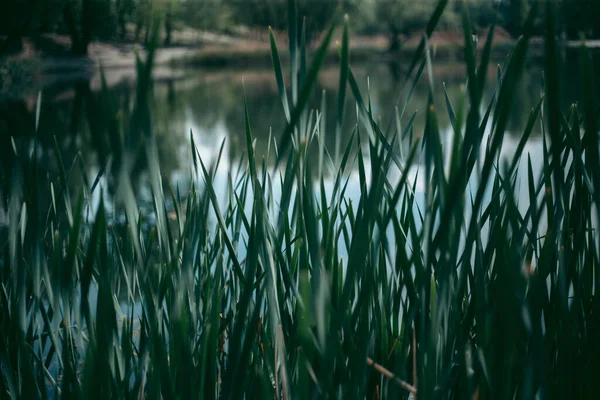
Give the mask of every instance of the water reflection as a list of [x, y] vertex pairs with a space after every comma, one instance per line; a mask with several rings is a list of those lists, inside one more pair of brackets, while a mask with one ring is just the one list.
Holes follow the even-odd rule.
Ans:
[[[225, 157], [229, 161], [237, 159], [245, 149], [244, 95], [247, 101], [252, 133], [256, 140], [257, 159], [265, 156], [270, 134], [276, 138], [285, 127], [285, 119], [272, 70], [190, 70], [184, 71], [161, 72], [150, 88], [148, 103], [152, 132], [157, 142], [159, 160], [163, 176], [172, 183], [190, 172], [191, 160], [189, 135], [191, 130], [204, 158], [210, 162], [222, 141], [227, 140]], [[106, 71], [106, 78], [110, 86], [107, 94], [99, 91], [99, 76], [94, 76], [72, 82], [50, 83], [43, 88], [43, 99], [37, 140], [40, 156], [39, 165], [50, 174], [58, 172], [54, 138], [65, 165], [70, 167], [77, 154], [82, 154], [89, 178], [109, 161], [110, 156], [123, 151], [127, 152], [134, 186], [138, 185], [145, 168], [145, 156], [138, 150], [141, 138], [130, 125], [136, 95], [135, 80], [120, 71]], [[381, 121], [384, 128], [394, 121], [396, 106], [402, 111], [409, 84], [401, 94], [404, 72], [401, 65], [361, 64], [353, 68], [364, 97], [370, 99], [375, 118]], [[35, 95], [30, 93], [22, 98], [0, 101], [1, 178], [8, 179], [14, 162], [13, 146], [30, 146], [35, 134]], [[531, 109], [540, 99], [542, 87], [542, 66], [531, 62], [522, 77], [514, 99], [509, 131], [517, 137], [524, 128]], [[449, 123], [445, 107], [444, 85], [450, 102], [456, 105], [464, 95], [465, 77], [464, 66], [457, 63], [438, 63], [434, 65], [435, 98], [440, 126], [447, 129]], [[332, 154], [335, 146], [335, 126], [337, 103], [338, 71], [334, 66], [322, 71], [310, 106], [320, 109], [321, 97], [324, 92], [327, 113], [325, 145]], [[417, 112], [413, 128], [416, 136], [424, 129], [424, 110], [428, 94], [428, 79], [424, 75], [414, 92], [401, 122], [405, 124], [413, 113]], [[569, 53], [564, 67], [565, 81], [562, 101], [564, 109], [579, 97], [577, 57]], [[353, 97], [349, 94], [340, 142], [343, 149], [357, 121]], [[497, 65], [489, 68], [484, 104], [490, 101], [497, 82]]]

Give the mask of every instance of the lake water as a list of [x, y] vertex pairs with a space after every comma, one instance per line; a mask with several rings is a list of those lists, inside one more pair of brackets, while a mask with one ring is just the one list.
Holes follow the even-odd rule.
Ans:
[[[245, 150], [244, 95], [247, 101], [258, 160], [266, 153], [269, 136], [278, 137], [285, 127], [285, 118], [272, 69], [198, 69], [176, 70], [158, 68], [151, 92], [150, 105], [153, 133], [156, 139], [161, 170], [165, 180], [174, 186], [187, 187], [192, 166], [190, 136], [191, 131], [201, 156], [207, 165], [214, 161], [221, 143], [226, 139], [220, 171], [226, 172]], [[47, 177], [59, 172], [54, 146], [54, 136], [66, 167], [70, 167], [77, 154], [81, 154], [87, 179], [91, 182], [114, 150], [115, 145], [106, 132], [106, 98], [100, 92], [100, 75], [76, 76], [68, 75], [46, 76], [37, 87], [17, 98], [0, 100], [0, 155], [4, 175], [8, 178], [13, 162], [13, 146], [26, 148], [31, 145], [35, 132], [37, 90], [41, 89], [42, 99], [38, 133], [39, 166], [49, 174], [40, 178], [41, 189], [49, 189]], [[406, 66], [393, 66], [384, 62], [373, 61], [352, 67], [364, 97], [370, 98], [374, 115], [386, 128], [397, 107], [403, 108], [409, 85], [402, 91]], [[514, 99], [508, 134], [502, 152], [507, 157], [511, 156], [524, 128], [532, 108], [540, 98], [542, 85], [542, 65], [531, 60], [527, 66]], [[465, 68], [461, 63], [434, 62], [433, 69], [435, 98], [443, 142], [447, 141], [450, 130], [445, 103], [444, 88], [455, 107], [463, 93], [465, 82]], [[339, 73], [335, 66], [329, 66], [322, 71], [310, 106], [319, 108], [324, 94], [327, 113], [326, 146], [332, 154], [336, 146], [335, 127]], [[135, 99], [135, 77], [132, 70], [107, 70], [105, 76], [108, 83], [110, 100], [124, 131]], [[406, 123], [413, 112], [417, 112], [414, 127], [415, 136], [423, 131], [428, 89], [428, 79], [425, 72], [407, 106], [402, 122]], [[567, 56], [563, 73], [563, 96], [561, 100], [564, 110], [579, 98], [579, 84], [576, 54]], [[340, 146], [343, 150], [356, 121], [355, 102], [349, 89]], [[142, 183], [145, 179], [145, 164], [142, 156], [133, 162], [132, 182], [140, 200], [148, 199], [148, 191]], [[530, 153], [535, 169], [541, 168], [540, 124], [536, 124], [534, 132], [525, 150], [525, 158]], [[497, 85], [497, 65], [491, 62], [483, 104], [488, 104]], [[123, 143], [135, 146], [135, 139], [124, 136]], [[72, 182], [76, 182], [79, 168], [74, 168]], [[348, 194], [354, 193], [351, 185], [359, 183], [352, 178]], [[224, 184], [224, 179], [216, 182]]]

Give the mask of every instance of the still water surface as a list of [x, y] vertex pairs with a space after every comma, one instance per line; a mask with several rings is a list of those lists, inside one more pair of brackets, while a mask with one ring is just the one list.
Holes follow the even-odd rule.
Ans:
[[[156, 140], [161, 171], [166, 183], [185, 189], [189, 184], [192, 165], [190, 131], [204, 163], [208, 165], [215, 159], [221, 144], [225, 141], [220, 173], [226, 173], [245, 150], [244, 96], [247, 100], [252, 133], [256, 140], [257, 160], [266, 154], [270, 135], [277, 138], [285, 127], [285, 117], [272, 70], [227, 69], [217, 70], [160, 70], [151, 90], [150, 107], [153, 134]], [[81, 154], [87, 179], [91, 182], [115, 151], [115, 141], [108, 133], [108, 115], [115, 112], [122, 132], [126, 132], [135, 97], [135, 78], [131, 72], [107, 69], [108, 96], [101, 93], [99, 75], [73, 79], [69, 76], [46, 77], [41, 87], [42, 99], [37, 139], [40, 165], [48, 174], [40, 179], [41, 192], [48, 192], [48, 177], [58, 172], [54, 138], [67, 168], [71, 165], [77, 154]], [[410, 84], [401, 92], [406, 67], [394, 67], [385, 63], [373, 62], [352, 66], [364, 98], [370, 98], [374, 115], [384, 128], [394, 121], [396, 107], [402, 111]], [[13, 160], [12, 147], [30, 147], [35, 133], [37, 88], [17, 98], [0, 100], [0, 148], [4, 177], [9, 176]], [[503, 157], [511, 157], [532, 109], [539, 100], [542, 90], [542, 66], [531, 61], [527, 66], [514, 99], [508, 134], [502, 150]], [[437, 108], [442, 142], [447, 144], [451, 133], [445, 99], [445, 92], [455, 108], [464, 95], [465, 77], [464, 65], [457, 63], [439, 62], [433, 65], [435, 103]], [[338, 70], [334, 65], [322, 71], [310, 105], [319, 110], [324, 95], [326, 109], [325, 147], [334, 155], [336, 146], [335, 127], [337, 104]], [[414, 135], [418, 136], [423, 130], [428, 91], [428, 79], [425, 73], [416, 87], [401, 122], [405, 125], [415, 111]], [[566, 58], [574, 62], [565, 63], [562, 105], [564, 110], [579, 97], [578, 67], [574, 57]], [[142, 202], [149, 199], [144, 155], [131, 160], [132, 179], [137, 196]], [[354, 100], [348, 91], [342, 135], [338, 139], [340, 148], [344, 148], [357, 121]], [[524, 162], [529, 152], [536, 172], [541, 168], [541, 144], [540, 125], [538, 122], [524, 153]], [[497, 85], [498, 67], [492, 63], [489, 70], [483, 105], [489, 104]], [[125, 147], [136, 147], [139, 138], [128, 137], [126, 133], [121, 137]], [[357, 179], [351, 179], [348, 191], [349, 196], [359, 195]], [[217, 188], [224, 192], [226, 179], [217, 179]], [[76, 182], [79, 169], [74, 167], [72, 182]]]

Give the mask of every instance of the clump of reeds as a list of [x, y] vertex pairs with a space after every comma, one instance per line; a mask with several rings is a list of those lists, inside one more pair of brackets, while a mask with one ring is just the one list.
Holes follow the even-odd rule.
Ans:
[[[117, 196], [115, 213], [125, 214], [126, 224], [111, 223], [102, 198], [94, 210], [90, 202], [108, 173], [104, 168], [91, 185], [86, 180], [75, 194], [68, 188], [71, 170], [60, 165], [60, 175], [42, 188], [31, 184], [39, 173], [35, 147], [32, 154], [22, 152], [5, 193], [8, 225], [0, 228], [0, 396], [14, 398], [223, 398], [489, 398], [592, 398], [598, 390], [600, 319], [598, 240], [597, 236], [600, 178], [597, 115], [589, 56], [581, 49], [582, 102], [564, 114], [559, 110], [558, 59], [550, 1], [547, 7], [545, 86], [510, 163], [498, 162], [516, 87], [526, 59], [534, 9], [509, 60], [498, 71], [498, 87], [489, 105], [482, 102], [493, 37], [492, 28], [477, 64], [467, 14], [463, 16], [467, 78], [465, 96], [434, 105], [428, 36], [432, 33], [448, 0], [441, 0], [407, 74], [406, 101], [389, 130], [374, 121], [368, 99], [361, 95], [349, 64], [348, 19], [344, 20], [340, 52], [339, 108], [335, 112], [340, 133], [347, 89], [356, 99], [358, 120], [348, 145], [336, 155], [323, 146], [325, 110], [309, 111], [307, 104], [338, 20], [334, 21], [308, 64], [304, 41], [290, 40], [291, 91], [285, 86], [276, 43], [271, 34], [274, 71], [288, 125], [270, 151], [275, 167], [255, 158], [251, 119], [268, 117], [245, 114], [247, 144], [244, 161], [227, 175], [228, 190], [222, 202], [214, 187], [219, 162], [206, 166], [192, 143], [194, 184], [187, 195], [163, 187], [147, 106], [152, 54], [146, 64], [140, 62], [136, 104], [128, 129], [141, 138], [150, 177], [155, 225], [145, 229], [128, 175], [128, 154], [122, 145], [117, 118], [105, 90], [105, 117], [117, 150], [112, 167]], [[414, 116], [406, 118], [413, 87], [423, 74], [430, 77], [425, 132], [413, 132]], [[543, 135], [543, 167], [537, 177], [530, 161], [520, 164], [524, 146], [538, 123]], [[449, 114], [453, 132], [448, 160], [444, 159], [437, 114]], [[517, 171], [524, 164], [529, 204], [516, 204]], [[358, 172], [359, 200], [348, 201], [347, 190], [352, 170]], [[297, 33], [294, 3], [290, 1], [290, 38], [303, 37]], [[425, 182], [424, 202], [416, 201], [417, 178]], [[308, 163], [308, 153], [317, 144], [319, 164]], [[41, 204], [39, 191], [51, 191], [50, 205]]]

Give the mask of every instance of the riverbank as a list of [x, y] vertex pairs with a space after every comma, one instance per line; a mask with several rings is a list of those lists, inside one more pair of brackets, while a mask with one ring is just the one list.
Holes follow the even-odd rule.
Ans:
[[[21, 53], [0, 59], [0, 98], [14, 96], [28, 87], [43, 87], [49, 82], [68, 82], [91, 79], [98, 76], [100, 69], [110, 70], [113, 77], [135, 77], [136, 56], [146, 57], [146, 49], [138, 43], [92, 42], [89, 46], [87, 57], [73, 56], [70, 52], [70, 39], [66, 36], [49, 34], [36, 39], [24, 38]], [[155, 54], [155, 78], [159, 79], [176, 75], [189, 68], [242, 70], [271, 68], [272, 63], [268, 36], [244, 38], [210, 32], [194, 32], [194, 37], [184, 37], [174, 46], [158, 49]], [[420, 42], [421, 35], [417, 34], [403, 39], [401, 50], [393, 53], [389, 52], [389, 42], [387, 37], [380, 35], [355, 37], [350, 42], [351, 63], [366, 62], [383, 62], [401, 65], [410, 61]], [[462, 61], [464, 57], [463, 35], [458, 32], [436, 32], [429, 41], [434, 60], [447, 62]], [[498, 29], [495, 35], [491, 59], [504, 60], [513, 49], [515, 42], [505, 31]], [[530, 57], [539, 60], [543, 58], [543, 39], [534, 37], [530, 42]], [[338, 41], [334, 40], [326, 58], [326, 64], [338, 63]], [[476, 44], [479, 51], [483, 48], [487, 31], [482, 31]], [[287, 47], [286, 36], [278, 33], [277, 40], [281, 50]], [[280, 51], [283, 64], [289, 63], [288, 51]], [[564, 42], [565, 47], [578, 47], [580, 42]], [[586, 43], [592, 48], [600, 48], [600, 41]]]
[[[21, 52], [9, 58], [17, 60], [35, 60], [40, 63], [42, 71], [48, 73], [65, 71], [69, 70], [74, 71], [87, 70], [91, 68], [135, 68], [136, 53], [143, 57], [145, 52], [143, 45], [130, 42], [90, 42], [86, 58], [70, 55], [70, 40], [66, 35], [47, 34], [35, 39], [24, 37]], [[229, 66], [245, 66], [258, 63], [270, 62], [270, 50], [267, 36], [245, 38], [209, 32], [194, 32], [195, 40], [186, 37], [177, 41], [175, 46], [161, 48], [156, 51], [155, 65], [185, 65], [220, 66], [225, 64]], [[352, 57], [360, 58], [386, 55], [392, 56], [388, 51], [389, 46], [388, 37], [381, 35], [358, 36], [350, 41], [350, 46]], [[429, 40], [433, 49], [437, 48], [445, 55], [456, 55], [462, 48], [462, 35], [458, 32], [438, 32]], [[396, 56], [412, 52], [417, 48], [422, 35], [416, 34], [404, 39], [402, 48]], [[501, 48], [512, 46], [515, 42], [502, 32], [496, 35], [495, 44]], [[333, 58], [337, 57], [337, 41], [333, 41], [329, 56]], [[277, 34], [279, 46], [286, 46], [285, 35]], [[287, 57], [287, 52], [280, 52], [283, 58]]]
[[[136, 68], [136, 54], [143, 58], [146, 52], [142, 45], [135, 43], [105, 42], [90, 42], [87, 56], [81, 57], [70, 54], [70, 39], [65, 35], [48, 34], [34, 40], [28, 37], [23, 40], [23, 51], [9, 58], [16, 61], [29, 60], [37, 61], [42, 73], [79, 72], [97, 69]], [[271, 65], [270, 45], [267, 37], [242, 38], [229, 35], [198, 31], [196, 40], [179, 40], [177, 45], [158, 49], [155, 55], [155, 65], [164, 66], [241, 67]], [[350, 50], [352, 59], [359, 61], [376, 57], [392, 60], [412, 55], [419, 45], [421, 34], [416, 34], [404, 39], [402, 48], [393, 54], [389, 52], [389, 42], [387, 37], [382, 35], [358, 36], [350, 41]], [[430, 40], [431, 50], [441, 59], [457, 59], [462, 57], [463, 47], [463, 38], [460, 32], [436, 32]], [[514, 46], [514, 41], [502, 30], [495, 36], [494, 51], [501, 57]], [[329, 50], [327, 58], [331, 61], [337, 61], [339, 40], [334, 40]], [[287, 47], [284, 35], [277, 34], [279, 47]], [[283, 61], [287, 61], [288, 52], [280, 52]], [[483, 40], [478, 47], [483, 47]]]
[[[12, 97], [27, 90], [34, 91], [50, 83], [69, 82], [92, 79], [98, 76], [100, 69], [111, 71], [111, 77], [135, 77], [136, 56], [146, 58], [146, 49], [138, 43], [96, 42], [90, 43], [87, 57], [73, 56], [70, 51], [70, 39], [65, 35], [47, 34], [37, 38], [23, 38], [21, 52], [0, 59], [0, 98]], [[155, 55], [155, 78], [172, 77], [189, 68], [245, 70], [271, 68], [272, 63], [268, 36], [237, 37], [209, 32], [195, 32], [179, 36], [175, 46], [157, 49]], [[351, 62], [376, 61], [401, 63], [411, 57], [419, 44], [420, 36], [406, 38], [403, 48], [395, 54], [388, 53], [389, 42], [386, 36], [359, 36], [350, 41]], [[436, 59], [458, 59], [462, 50], [462, 37], [457, 33], [437, 33], [430, 40]], [[504, 57], [514, 45], [512, 41], [499, 34], [495, 49], [499, 57]], [[335, 39], [326, 57], [326, 64], [338, 63], [338, 49]], [[280, 49], [287, 48], [286, 36], [280, 33], [276, 35]], [[289, 63], [287, 52], [280, 51], [283, 64]]]

